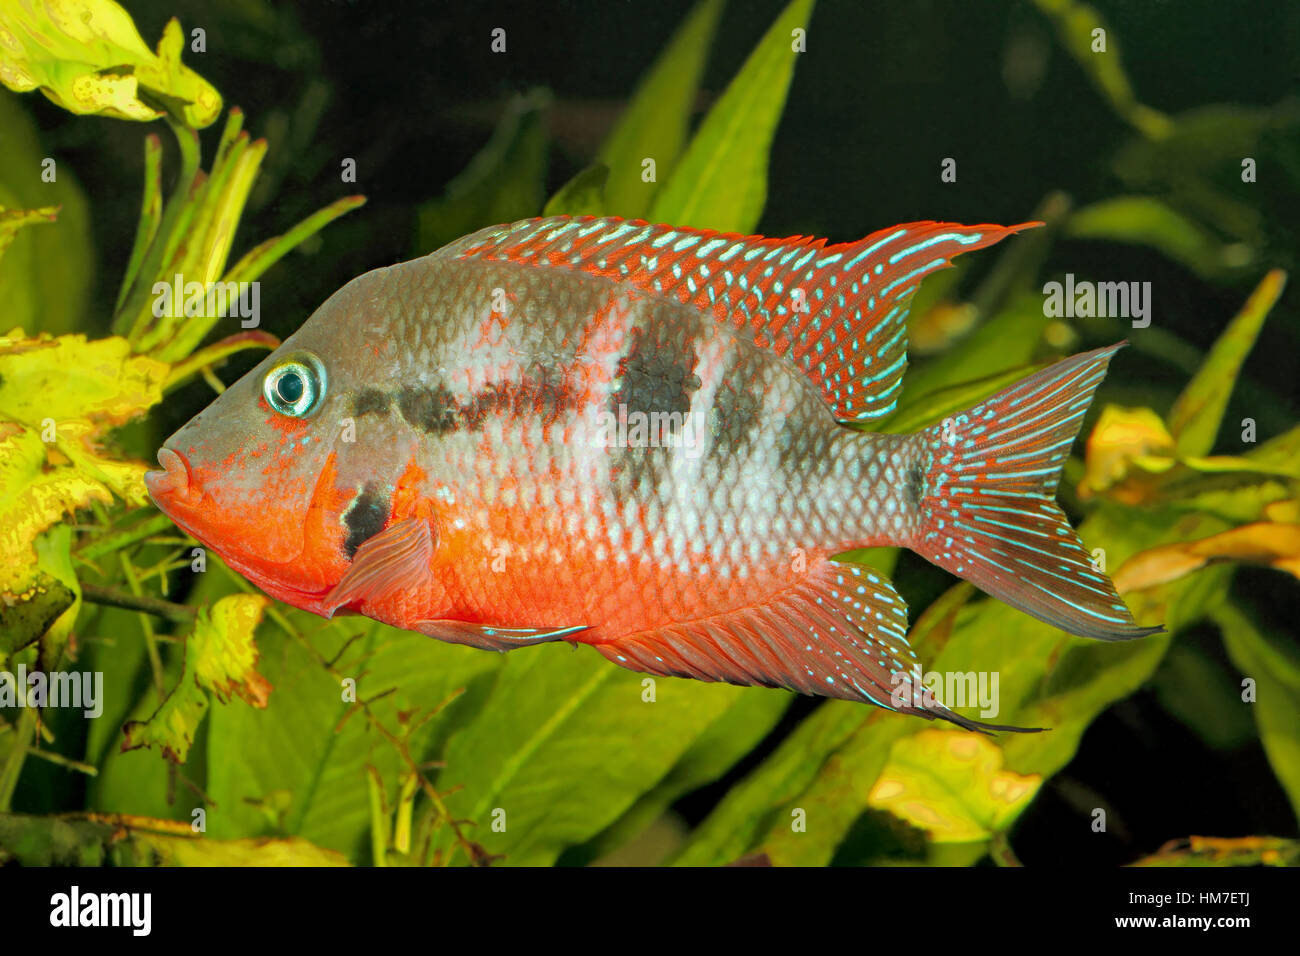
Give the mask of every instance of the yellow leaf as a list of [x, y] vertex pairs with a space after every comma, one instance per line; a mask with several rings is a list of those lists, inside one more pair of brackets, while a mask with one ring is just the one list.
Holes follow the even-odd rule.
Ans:
[[201, 609], [193, 638], [196, 642], [193, 675], [200, 687], [213, 691], [224, 703], [236, 694], [253, 706], [264, 709], [271, 689], [270, 685], [255, 669], [258, 656], [254, 641], [254, 632], [269, 601], [264, 595], [240, 593], [221, 598], [208, 609]]
[[1120, 593], [1150, 588], [1178, 579], [1215, 561], [1242, 561], [1268, 565], [1300, 577], [1300, 523], [1257, 522], [1194, 541], [1169, 544], [1146, 550], [1130, 558], [1113, 577]]
[[129, 343], [121, 336], [89, 341], [82, 334], [28, 337], [18, 328], [0, 337], [0, 417], [38, 428], [49, 419], [61, 426], [68, 419], [84, 419], [103, 427], [124, 424], [161, 400], [161, 388], [170, 366], [146, 356], [132, 355]]
[[6, 601], [26, 591], [33, 579], [37, 557], [33, 545], [37, 536], [68, 513], [96, 501], [108, 503], [111, 499], [108, 489], [69, 466], [47, 468], [46, 461], [48, 447], [41, 439], [39, 432], [16, 424], [0, 421], [0, 600]]
[[1085, 460], [1085, 475], [1079, 487], [1080, 496], [1086, 499], [1105, 492], [1120, 501], [1131, 504], [1139, 503], [1149, 496], [1154, 486], [1150, 479], [1134, 472], [1134, 463], [1139, 460], [1149, 465], [1151, 457], [1171, 454], [1175, 443], [1159, 417], [1149, 408], [1132, 409], [1106, 405], [1086, 443]]
[[144, 463], [117, 460], [100, 453], [99, 443], [105, 432], [137, 416], [158, 401], [170, 367], [149, 357], [131, 355], [125, 339], [112, 338], [89, 342], [82, 335], [28, 337], [18, 330], [0, 337], [0, 600], [12, 607], [38, 585], [36, 537], [66, 516], [95, 502], [110, 503], [114, 495], [135, 506], [145, 502]]
[[1041, 784], [1041, 775], [1022, 775], [1003, 769], [1003, 752], [987, 738], [960, 731], [924, 730], [896, 742], [888, 762], [869, 795], [869, 806], [886, 811], [930, 833], [935, 843], [959, 843], [983, 840], [1002, 830], [1029, 804]]
[[181, 679], [151, 717], [144, 721], [131, 721], [124, 726], [123, 751], [157, 745], [168, 759], [182, 764], [209, 704], [208, 692], [214, 693], [223, 704], [236, 694], [254, 707], [265, 708], [272, 685], [255, 670], [258, 657], [253, 634], [270, 599], [260, 595], [236, 594], [223, 597], [209, 607], [200, 608], [193, 632], [187, 637], [184, 670]]
[[1287, 523], [1300, 523], [1300, 499], [1290, 499], [1272, 502], [1264, 507], [1263, 512], [1265, 519], [1272, 522]]
[[213, 123], [221, 111], [221, 98], [216, 89], [179, 61], [184, 39], [179, 23], [174, 19], [167, 24], [156, 54], [147, 49], [128, 12], [112, 0], [0, 0], [0, 82], [18, 93], [39, 89], [52, 101], [76, 114], [99, 114], [136, 121], [157, 120], [163, 113], [141, 100], [140, 91], [181, 102], [186, 123], [198, 129]]

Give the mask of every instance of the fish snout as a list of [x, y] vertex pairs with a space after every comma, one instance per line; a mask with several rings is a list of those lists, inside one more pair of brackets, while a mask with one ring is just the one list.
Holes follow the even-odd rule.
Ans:
[[182, 500], [188, 496], [191, 489], [191, 473], [188, 463], [182, 455], [167, 447], [159, 448], [157, 459], [163, 470], [148, 471], [143, 478], [151, 497], [157, 504], [162, 500]]

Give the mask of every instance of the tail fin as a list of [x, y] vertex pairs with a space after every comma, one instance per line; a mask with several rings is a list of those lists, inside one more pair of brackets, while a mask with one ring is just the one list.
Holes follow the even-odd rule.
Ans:
[[1103, 640], [1129, 640], [1162, 631], [1163, 627], [1139, 627], [1108, 577], [1094, 566], [1087, 551], [1053, 499], [1063, 464], [1112, 355], [1126, 343], [1120, 344], [1072, 356], [1016, 383], [965, 412], [921, 433], [930, 439], [921, 510], [923, 523], [911, 547], [931, 562], [971, 582], [993, 596], [1045, 622], [1076, 635]]

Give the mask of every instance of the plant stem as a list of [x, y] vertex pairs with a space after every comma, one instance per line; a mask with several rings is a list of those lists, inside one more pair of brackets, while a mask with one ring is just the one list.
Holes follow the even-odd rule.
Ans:
[[139, 611], [157, 616], [176, 623], [188, 623], [193, 621], [196, 611], [184, 605], [160, 599], [118, 591], [82, 582], [82, 599], [98, 604]]
[[27, 751], [29, 755], [91, 776], [97, 776], [99, 770], [92, 765], [65, 757], [57, 752], [33, 748]]
[[75, 553], [78, 558], [90, 562], [100, 557], [114, 552], [173, 527], [171, 520], [165, 515], [158, 513], [126, 529], [103, 536], [89, 542]]
[[[13, 730], [14, 737], [4, 761], [0, 768], [0, 812], [8, 812], [37, 721], [37, 715], [31, 707], [23, 710]], [[26, 693], [26, 688], [19, 688], [20, 692]]]

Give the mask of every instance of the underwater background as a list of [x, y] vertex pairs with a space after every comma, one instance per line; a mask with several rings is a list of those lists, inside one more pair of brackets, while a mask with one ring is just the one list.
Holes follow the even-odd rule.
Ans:
[[[693, 864], [1292, 864], [1300, 862], [1300, 360], [1300, 301], [1294, 281], [1300, 218], [1300, 5], [1262, 2], [966, 2], [357, 3], [137, 0], [123, 5], [144, 43], [139, 50], [105, 0], [0, 0], [4, 30], [60, 39], [0, 50], [0, 303], [0, 523], [0, 670], [84, 670], [104, 675], [103, 715], [0, 706], [0, 859], [26, 863]], [[543, 646], [500, 658], [352, 618], [328, 623], [260, 598], [209, 552], [198, 570], [192, 545], [143, 499], [138, 479], [161, 441], [243, 373], [354, 275], [424, 254], [477, 228], [545, 210], [651, 217], [726, 230], [847, 240], [915, 219], [1048, 225], [927, 280], [912, 307], [910, 365], [894, 431], [929, 425], [1050, 359], [1127, 338], [1082, 429], [1059, 499], [1143, 623], [1163, 621], [1171, 633], [1120, 646], [1073, 639], [981, 595], [907, 551], [862, 556], [893, 574], [925, 666], [944, 673], [1001, 669], [1002, 722], [1055, 728], [1033, 738], [982, 738], [846, 702], [662, 679], [657, 703], [643, 702], [641, 680], [585, 650]], [[242, 338], [237, 319], [187, 326], [150, 322], [143, 290], [179, 264], [260, 281], [261, 326]], [[1151, 283], [1150, 322], [1047, 314], [1045, 284], [1077, 280]], [[673, 174], [717, 167], [703, 204], [672, 218]], [[109, 55], [51, 12], [89, 10], [121, 40]], [[183, 71], [151, 53], [174, 16]], [[657, 156], [656, 183], [643, 183], [640, 156]], [[138, 79], [138, 100], [100, 80]], [[59, 421], [58, 440], [39, 437], [46, 418]], [[246, 252], [286, 234], [262, 259]]]

